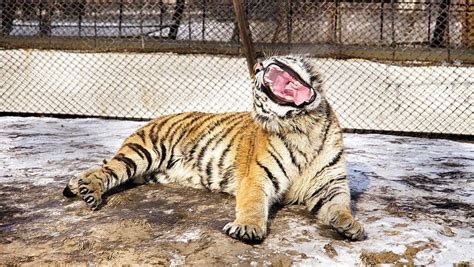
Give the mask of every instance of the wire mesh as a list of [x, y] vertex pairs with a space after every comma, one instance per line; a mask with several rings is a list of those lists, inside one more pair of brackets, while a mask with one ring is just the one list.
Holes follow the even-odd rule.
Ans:
[[[0, 0], [0, 113], [59, 114], [146, 119], [169, 113], [193, 110], [217, 112], [251, 109], [251, 87], [246, 60], [241, 54], [239, 31], [231, 0]], [[376, 130], [474, 135], [474, 67], [474, 2], [470, 0], [278, 0], [274, 1], [248, 0], [242, 2], [257, 55], [294, 53], [309, 56], [325, 78], [325, 90], [337, 113], [344, 128]]]

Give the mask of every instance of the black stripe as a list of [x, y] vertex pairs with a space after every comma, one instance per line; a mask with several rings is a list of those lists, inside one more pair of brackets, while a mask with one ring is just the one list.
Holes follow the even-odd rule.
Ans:
[[[289, 151], [293, 151], [297, 152], [304, 158], [307, 163], [308, 161], [308, 155], [300, 149], [295, 145], [288, 143], [288, 141], [283, 134], [279, 133], [278, 136], [283, 142], [283, 143], [288, 150]], [[294, 163], [297, 165], [298, 165], [298, 169], [300, 169], [300, 167], [298, 164]], [[296, 158], [295, 157], [295, 161], [296, 163]], [[294, 155], [293, 156], [294, 158]]]
[[304, 157], [306, 163], [307, 161], [308, 163], [308, 155], [298, 148], [294, 146], [293, 145], [293, 149], [297, 152], [303, 157]]
[[[192, 158], [201, 141], [205, 138], [209, 136], [215, 128], [219, 126], [226, 121], [231, 119], [238, 115], [241, 115], [241, 113], [230, 113], [226, 115], [228, 116], [221, 116], [217, 121], [213, 122], [213, 124], [206, 132], [201, 134], [198, 139], [193, 142], [195, 142], [193, 146], [190, 151], [190, 157]], [[198, 154], [198, 159], [202, 159], [203, 155], [203, 151], [210, 143], [214, 137], [213, 135], [206, 143], [206, 145], [202, 147]], [[200, 161], [202, 160], [198, 160], [197, 162], [200, 167]]]
[[104, 167], [103, 168], [103, 172], [110, 177], [106, 180], [107, 182], [107, 188], [109, 188], [110, 180], [109, 182], [110, 178], [112, 178], [117, 181], [118, 179], [118, 177], [116, 173], [110, 168], [106, 166]]
[[210, 138], [203, 147], [200, 151], [197, 157], [197, 161], [195, 162], [195, 166], [197, 165], [198, 170], [201, 172], [202, 172], [202, 163], [206, 149], [210, 144], [213, 140], [214, 139]]
[[272, 151], [268, 150], [270, 154], [281, 170], [285, 176], [285, 178], [289, 179], [287, 174], [284, 168], [282, 163], [281, 162]]
[[[244, 113], [228, 113], [227, 116], [219, 118], [207, 131], [208, 134], [202, 134], [198, 140], [196, 141], [191, 150], [190, 157], [192, 158], [194, 153], [196, 152], [197, 147], [202, 140], [210, 134], [212, 135], [212, 131], [223, 123], [235, 117], [244, 115], [242, 114]], [[221, 130], [210, 137], [209, 138], [204, 146], [202, 146], [199, 152], [197, 159], [194, 164], [195, 168], [197, 166], [198, 169], [201, 173], [203, 170], [203, 161], [205, 153], [208, 149], [211, 143], [215, 140], [216, 136], [223, 132], [226, 129], [221, 129]], [[206, 167], [206, 171], [207, 173], [207, 169]], [[238, 123], [237, 121], [236, 124]]]
[[320, 82], [319, 81], [321, 80], [318, 75], [313, 75], [311, 76], [310, 77], [310, 82], [313, 83], [316, 81]]
[[[229, 127], [223, 128], [207, 141], [205, 145], [201, 148], [201, 150], [198, 155], [198, 160], [196, 161], [198, 168], [199, 171], [202, 171], [202, 163], [203, 157], [207, 151], [208, 150], [209, 150], [213, 151], [217, 146], [223, 139], [223, 138], [229, 134], [231, 130], [241, 123], [245, 114], [241, 113], [237, 113], [220, 121], [220, 123], [222, 123], [227, 120], [225, 119], [230, 119], [234, 117], [235, 114], [235, 116], [240, 115], [240, 117], [236, 118], [233, 124]], [[211, 142], [215, 141], [217, 137], [222, 134], [221, 138], [218, 139], [212, 149], [210, 147]], [[210, 128], [209, 132], [212, 131], [215, 127], [211, 129]], [[217, 126], [219, 125], [214, 125]]]
[[200, 184], [205, 188], [209, 190], [210, 188], [208, 186], [207, 179], [205, 180], [207, 181], [205, 181], [203, 176], [199, 176], [200, 180]]
[[104, 173], [108, 174], [110, 176], [116, 180], [118, 180], [118, 177], [114, 170], [113, 170], [110, 168], [106, 166], [104, 168], [103, 166]]
[[[204, 149], [202, 150], [201, 151], [198, 157], [199, 160], [202, 156], [207, 150], [211, 150], [211, 151], [215, 150], [218, 145], [227, 137], [234, 128], [242, 122], [243, 118], [239, 118], [235, 120], [235, 122], [230, 127], [224, 128], [226, 129], [220, 131], [211, 139], [204, 145]], [[223, 160], [226, 153], [229, 152], [230, 148], [228, 145], [223, 152], [222, 151], [223, 155], [221, 155], [219, 162], [219, 168], [222, 168], [222, 163], [221, 163]], [[214, 139], [215, 140], [218, 135], [221, 135], [212, 148], [210, 148], [210, 141]], [[199, 161], [199, 169], [202, 171], [201, 162]], [[230, 140], [231, 143], [234, 140]]]
[[[345, 191], [335, 190], [332, 192], [328, 192], [324, 199], [322, 200], [322, 204], [320, 205], [323, 205], [331, 201], [337, 196], [341, 194], [346, 193]], [[342, 188], [338, 188], [336, 189], [340, 189]]]
[[299, 172], [301, 172], [301, 167], [298, 163], [292, 151], [291, 146], [290, 148], [288, 143], [287, 145], [286, 139], [281, 134], [277, 134], [277, 135], [283, 143], [290, 156], [292, 164], [296, 166], [297, 167]]
[[183, 125], [180, 125], [180, 129], [181, 128], [185, 130], [182, 130], [177, 139], [177, 140], [174, 141], [173, 138], [170, 142], [170, 150], [171, 154], [174, 154], [174, 151], [176, 147], [179, 143], [190, 131], [190, 129], [188, 129], [188, 126], [195, 124], [200, 119], [205, 117], [205, 115], [211, 115], [213, 114], [199, 113], [195, 113], [201, 115], [193, 118], [192, 119], [192, 120]]
[[158, 183], [157, 175], [162, 173], [158, 171], [154, 171], [150, 173], [145, 180], [149, 183], [150, 181], [156, 184]]
[[130, 178], [132, 177], [132, 169], [133, 171], [133, 176], [136, 172], [137, 167], [135, 162], [131, 159], [127, 157], [123, 156], [125, 155], [121, 153], [114, 156], [113, 160], [114, 159], [120, 161], [124, 163], [126, 167], [126, 171], [129, 179]]
[[212, 167], [212, 163], [214, 159], [215, 158], [211, 158], [211, 159], [206, 166], [206, 173], [208, 177], [208, 185], [210, 185], [210, 182], [209, 181], [212, 176], [213, 169]]
[[143, 160], [144, 156], [147, 160], [147, 166], [146, 171], [147, 171], [151, 168], [152, 162], [152, 157], [148, 150], [146, 149], [141, 145], [136, 143], [128, 143], [130, 144], [125, 144], [137, 153]]
[[331, 167], [338, 163], [341, 159], [342, 158], [343, 150], [340, 150], [331, 160], [328, 164], [318, 171], [318, 173], [314, 176], [316, 177], [321, 173], [327, 168]]
[[[199, 113], [195, 113], [193, 112], [182, 118], [178, 121], [171, 127], [167, 130], [170, 130], [164, 135], [166, 140], [168, 138], [168, 134], [174, 126], [176, 126], [174, 130], [176, 131], [181, 128], [186, 128], [190, 125], [194, 124], [195, 123], [200, 119], [202, 118], [206, 118], [205, 121], [213, 116], [213, 114]], [[174, 159], [174, 151], [176, 147], [176, 146], [181, 140], [189, 131], [183, 130], [176, 141], [171, 140], [170, 143], [170, 148], [169, 150], [171, 155], [166, 166], [169, 169], [173, 167], [179, 159]], [[191, 119], [192, 120], [185, 124], [180, 123], [192, 117], [194, 116], [196, 116], [195, 117]], [[205, 117], [205, 115], [211, 116], [209, 117]]]
[[238, 134], [238, 132], [236, 132], [229, 142], [227, 146], [220, 157], [218, 165], [218, 168], [221, 169], [223, 168], [223, 164], [227, 155], [230, 151], [235, 142], [234, 142]]
[[[232, 130], [236, 128], [238, 125], [242, 125], [242, 121], [246, 120], [245, 119], [245, 117], [241, 116], [243, 117], [239, 118], [236, 119], [234, 124], [233, 124], [229, 127], [227, 127], [225, 131], [222, 131], [217, 134], [219, 134], [221, 134], [216, 142], [212, 148], [209, 149], [212, 151], [228, 136]], [[217, 135], [216, 134], [216, 139], [217, 137]]]
[[207, 116], [200, 118], [204, 118], [203, 121], [200, 122], [195, 124], [195, 125], [187, 132], [192, 133], [196, 131], [200, 128], [204, 127], [208, 127], [208, 125], [206, 123], [210, 120], [216, 117], [219, 114], [215, 114], [211, 113], [212, 114], [206, 114]]
[[318, 149], [316, 154], [319, 155], [319, 154], [322, 150], [324, 146], [325, 142], [326, 141], [329, 129], [332, 124], [332, 120], [329, 119], [329, 114], [330, 116], [329, 110], [330, 112], [329, 107], [327, 107], [326, 112], [326, 117], [327, 123], [324, 129], [324, 131], [320, 147]]
[[165, 168], [169, 169], [173, 167], [179, 160], [179, 158], [175, 159], [177, 158], [173, 158], [174, 156], [175, 155], [171, 154], [169, 161], [168, 159], [167, 167]]
[[228, 167], [224, 172], [222, 176], [222, 180], [219, 182], [219, 186], [221, 190], [224, 190], [225, 187], [227, 187], [231, 179], [234, 174], [234, 169], [232, 167]]
[[181, 123], [187, 119], [193, 116], [199, 115], [202, 113], [197, 113], [191, 112], [193, 113], [190, 113], [185, 116], [174, 122], [173, 121], [173, 125], [169, 127], [165, 133], [163, 135], [165, 140], [166, 139], [167, 139], [169, 135], [172, 131], [173, 130], [171, 129], [176, 130], [182, 125]]
[[136, 154], [138, 154], [141, 159], [144, 159], [144, 156], [140, 150], [133, 145], [133, 143], [129, 143], [124, 145], [124, 146], [128, 147], [133, 150]]
[[[207, 114], [210, 116], [205, 117], [205, 118], [202, 122], [198, 123], [186, 132], [191, 133], [199, 131], [197, 130], [203, 127], [208, 127], [207, 122], [215, 117], [218, 114]], [[200, 140], [206, 135], [202, 134], [201, 134], [198, 139], [199, 140], [195, 140], [194, 143], [193, 147], [189, 150], [189, 158], [193, 158]]]
[[[199, 119], [203, 118], [207, 115], [211, 115], [212, 114], [200, 113], [196, 113], [192, 114], [197, 116], [194, 117], [188, 122], [187, 123], [178, 125], [177, 129], [175, 129], [176, 131], [179, 129], [183, 129], [179, 135], [176, 141], [173, 141], [173, 138], [170, 143], [173, 143], [173, 149], [172, 147], [171, 151], [173, 150], [175, 145], [181, 141], [181, 140], [189, 131], [188, 127], [191, 125], [196, 124]], [[186, 119], [188, 118], [185, 118], [182, 120]], [[175, 136], [174, 134], [173, 137]]]
[[307, 135], [305, 131], [304, 131], [297, 125], [292, 125], [292, 127], [293, 131], [300, 135], [305, 135], [305, 136]]
[[265, 166], [258, 161], [257, 160], [257, 165], [264, 170], [267, 176], [271, 181], [272, 182], [276, 192], [277, 194], [279, 190], [279, 185], [277, 180], [266, 166]]
[[333, 179], [329, 181], [324, 185], [320, 187], [311, 194], [310, 198], [312, 198], [319, 194], [320, 193], [324, 190], [326, 190], [328, 187], [333, 185], [339, 182], [343, 181], [347, 179], [346, 176], [342, 176], [344, 177], [338, 177], [340, 178]]
[[[152, 143], [153, 144], [155, 144], [156, 141], [154, 141], [155, 139], [155, 134], [156, 136], [156, 140], [157, 138], [158, 130], [154, 130], [159, 126], [156, 123], [152, 125], [149, 131], [148, 136], [148, 137]], [[153, 133], [157, 132], [156, 133], [156, 134]]]
[[168, 117], [164, 117], [159, 123], [155, 123], [152, 127], [152, 128], [149, 134], [150, 139], [154, 145], [158, 140], [158, 136], [162, 126], [168, 122], [170, 120], [176, 116], [180, 115], [178, 114], [176, 115], [171, 115]]
[[232, 142], [230, 142], [223, 152], [219, 160], [218, 165], [218, 166], [220, 170], [223, 166], [223, 163], [225, 159], [225, 157], [230, 150], [231, 145], [232, 147]]
[[166, 148], [164, 144], [162, 142], [160, 145], [161, 150], [160, 157], [160, 161], [158, 166], [157, 168], [158, 170], [161, 166], [166, 157]]
[[153, 151], [156, 155], [158, 157], [161, 155], [159, 151], [157, 146], [155, 145], [157, 144], [153, 144], [153, 148], [152, 149]]
[[136, 133], [140, 138], [145, 145], [145, 134], [143, 129], [140, 130]]

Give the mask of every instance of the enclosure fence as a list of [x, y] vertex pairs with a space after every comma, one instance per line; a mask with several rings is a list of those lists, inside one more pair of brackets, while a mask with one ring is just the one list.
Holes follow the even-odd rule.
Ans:
[[164, 114], [193, 110], [219, 112], [251, 109], [252, 87], [248, 66], [265, 56], [279, 54], [297, 54], [309, 57], [325, 79], [324, 88], [345, 129], [432, 133], [474, 136], [474, 0], [277, 0], [273, 1], [253, 0], [18, 0], [0, 0], [0, 114], [15, 114], [90, 116], [135, 119], [149, 119]]

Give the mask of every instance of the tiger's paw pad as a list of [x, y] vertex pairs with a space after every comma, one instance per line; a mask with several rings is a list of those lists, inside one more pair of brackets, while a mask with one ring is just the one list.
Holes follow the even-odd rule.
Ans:
[[238, 224], [233, 222], [225, 225], [223, 229], [226, 233], [226, 234], [235, 239], [240, 240], [246, 243], [260, 243], [263, 241], [265, 234], [264, 230], [260, 227], [256, 225], [244, 224]]
[[100, 186], [97, 184], [85, 178], [81, 178], [78, 182], [79, 187], [78, 190], [81, 197], [92, 210], [97, 210], [102, 202], [102, 200], [100, 190]]

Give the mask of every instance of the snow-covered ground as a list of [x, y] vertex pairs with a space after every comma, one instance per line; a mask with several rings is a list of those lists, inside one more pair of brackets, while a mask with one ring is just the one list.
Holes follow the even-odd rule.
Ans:
[[[251, 109], [251, 85], [245, 60], [238, 57], [200, 55], [180, 55], [169, 53], [86, 53], [55, 51], [21, 50], [0, 50], [0, 111], [9, 112], [51, 113], [138, 118], [152, 118], [163, 114], [193, 110], [219, 112]], [[342, 126], [346, 128], [462, 134], [474, 134], [474, 68], [453, 65], [445, 66], [400, 66], [362, 60], [313, 59], [314, 63], [323, 75], [327, 94], [340, 118]]]
[[107, 204], [97, 212], [88, 211], [83, 203], [64, 199], [60, 193], [69, 176], [99, 163], [113, 154], [124, 138], [145, 122], [117, 121], [112, 120], [0, 117], [0, 262], [7, 264], [29, 263], [35, 265], [41, 263], [125, 264], [130, 263], [176, 265], [229, 265], [234, 264], [295, 266], [336, 265], [352, 266], [356, 264], [399, 263], [445, 266], [463, 262], [474, 265], [474, 143], [395, 136], [344, 134], [354, 211], [367, 230], [368, 239], [360, 242], [350, 242], [343, 240], [330, 230], [320, 226], [302, 207], [294, 206], [281, 208], [273, 215], [267, 239], [260, 245], [246, 245], [226, 237], [220, 230], [234, 215], [234, 199], [226, 195], [213, 194], [200, 190], [149, 185], [132, 188], [108, 197]]

